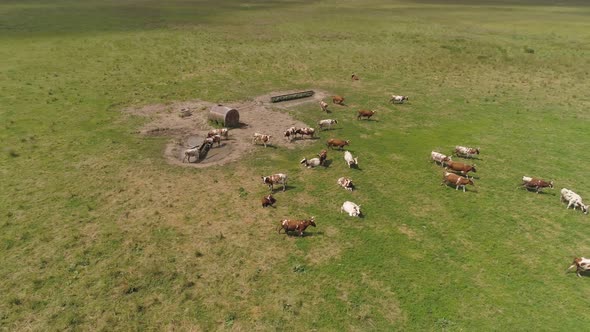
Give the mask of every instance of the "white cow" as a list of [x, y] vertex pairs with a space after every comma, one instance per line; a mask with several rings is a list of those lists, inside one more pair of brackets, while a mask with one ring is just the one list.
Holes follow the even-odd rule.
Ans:
[[351, 179], [344, 177], [340, 177], [337, 181], [338, 184], [345, 189], [351, 191], [353, 191], [354, 187], [354, 185]]
[[409, 97], [407, 96], [396, 95], [392, 95], [390, 102], [395, 104], [396, 103], [404, 103], [404, 101], [409, 100]]
[[319, 121], [318, 120], [318, 125], [320, 129], [324, 129], [322, 128], [327, 127], [330, 129], [333, 124], [337, 124], [338, 123], [337, 120], [331, 119], [323, 119]]
[[561, 196], [560, 198], [561, 202], [569, 202], [566, 208], [570, 209], [568, 207], [573, 206], [574, 211], [578, 206], [582, 210], [584, 214], [588, 214], [589, 210], [589, 207], [583, 203], [581, 196], [574, 192], [568, 189], [562, 187], [561, 192]]
[[326, 102], [322, 101], [319, 102], [322, 112], [323, 111], [328, 113], [328, 104]]
[[316, 167], [321, 165], [321, 163], [320, 158], [313, 158], [309, 160], [308, 160], [305, 158], [303, 158], [300, 162], [300, 164], [304, 164], [307, 168], [311, 168]]
[[348, 151], [345, 151], [344, 156], [344, 158], [349, 168], [352, 168], [352, 166], [358, 167], [358, 158], [353, 158], [352, 154]]
[[431, 159], [436, 162], [442, 165], [444, 165], [445, 162], [452, 161], [451, 157], [450, 157], [438, 152], [432, 151], [431, 154]]
[[190, 163], [190, 158], [192, 157], [196, 157], [198, 160], [199, 154], [199, 148], [197, 145], [197, 147], [186, 149], [184, 153], [184, 157], [182, 161], [184, 163], [185, 159], [186, 160]]
[[349, 214], [349, 216], [357, 217], [361, 216], [361, 213], [360, 206], [354, 203], [349, 201], [345, 201], [342, 206], [341, 209], [341, 213], [345, 212]]

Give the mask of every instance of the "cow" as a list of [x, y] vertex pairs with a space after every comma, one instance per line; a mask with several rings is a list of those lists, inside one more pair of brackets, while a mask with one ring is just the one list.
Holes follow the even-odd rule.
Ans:
[[275, 207], [272, 205], [276, 203], [276, 199], [270, 194], [269, 195], [262, 198], [261, 203], [262, 201], [262, 205], [263, 209], [265, 207], [271, 206]]
[[339, 185], [343, 188], [350, 191], [353, 191], [354, 187], [354, 185], [351, 179], [344, 177], [340, 177], [337, 181], [338, 185]]
[[573, 206], [574, 211], [577, 207], [581, 207], [580, 208], [584, 214], [588, 214], [589, 212], [589, 206], [583, 203], [581, 196], [571, 190], [564, 188], [562, 188], [560, 194], [561, 192], [561, 196], [560, 198], [561, 202], [567, 202], [568, 204], [566, 208], [569, 209], [570, 206]]
[[466, 190], [465, 188], [467, 184], [469, 184], [475, 186], [472, 180], [455, 174], [454, 173], [444, 172], [442, 185], [445, 184], [450, 184], [455, 186], [457, 191], [459, 187], [463, 187], [463, 192], [467, 191]]
[[305, 158], [303, 158], [300, 162], [300, 164], [302, 164], [306, 166], [307, 168], [311, 168], [316, 167], [321, 165], [321, 161], [320, 158], [313, 158], [309, 160], [308, 160]]
[[370, 119], [376, 112], [377, 111], [367, 110], [360, 110], [358, 111], [357, 120], [359, 120], [364, 117], [368, 119]]
[[349, 168], [352, 168], [353, 166], [358, 167], [358, 158], [353, 158], [352, 154], [348, 151], [345, 151], [344, 156], [344, 158]]
[[575, 257], [573, 260], [572, 265], [567, 268], [566, 273], [572, 269], [572, 268], [576, 267], [576, 273], [578, 277], [582, 277], [580, 272], [584, 272], [590, 269], [590, 259], [588, 259], [584, 257]]
[[526, 188], [528, 190], [534, 190], [538, 193], [544, 188], [548, 188], [552, 189], [554, 188], [553, 183], [553, 181], [547, 181], [533, 177], [523, 176], [522, 179], [522, 186]]
[[392, 95], [390, 102], [394, 104], [397, 103], [403, 104], [405, 100], [406, 101], [409, 100], [409, 97], [407, 96], [396, 95]]
[[320, 165], [324, 165], [324, 163], [327, 158], [327, 150], [322, 150], [318, 155], [320, 161]]
[[221, 135], [217, 134], [215, 134], [215, 135], [207, 137], [205, 140], [207, 142], [208, 142], [213, 145], [213, 143], [217, 143], [218, 145], [218, 147], [220, 147], [221, 141]]
[[330, 129], [333, 124], [337, 124], [338, 123], [337, 120], [331, 119], [323, 119], [318, 122], [318, 127], [319, 125], [320, 130], [324, 128], [324, 127], [328, 127]]
[[312, 216], [309, 220], [295, 220], [285, 219], [281, 220], [280, 224], [278, 228], [278, 232], [280, 235], [283, 229], [288, 236], [288, 232], [294, 232], [294, 231], [298, 232], [300, 237], [303, 236], [303, 233], [307, 227], [311, 226], [316, 227], [315, 219], [316, 218]]
[[349, 216], [358, 217], [362, 215], [360, 208], [360, 206], [354, 203], [349, 201], [345, 201], [342, 206], [340, 212], [345, 212], [349, 214]]
[[360, 79], [359, 78], [356, 74], [353, 73], [351, 76], [351, 80], [355, 81]]
[[332, 97], [332, 100], [334, 104], [344, 105], [344, 100], [345, 98], [341, 96], [337, 95]]
[[297, 129], [298, 128], [292, 127], [291, 127], [285, 131], [284, 136], [286, 140], [291, 141], [295, 136]]
[[476, 155], [480, 155], [480, 149], [478, 148], [472, 148], [461, 146], [456, 146], [454, 152], [453, 150], [453, 155], [460, 157], [468, 158], [472, 158]]
[[327, 142], [327, 147], [333, 148], [334, 147], [338, 147], [340, 151], [341, 150], [342, 150], [344, 146], [346, 146], [350, 144], [350, 141], [348, 140], [334, 139], [329, 139]]
[[227, 140], [228, 138], [228, 128], [223, 128], [219, 129], [214, 129], [208, 132], [207, 137], [211, 137], [217, 135], [225, 137]]
[[315, 129], [314, 128], [310, 128], [304, 127], [306, 128], [300, 128], [296, 130], [296, 133], [301, 135], [302, 139], [305, 135], [312, 137], [310, 138], [313, 138], [315, 133]]
[[469, 177], [468, 174], [471, 170], [475, 173], [477, 172], [476, 170], [476, 166], [475, 164], [471, 165], [464, 164], [459, 162], [447, 161], [445, 170], [453, 172], [458, 173], [466, 177]]
[[194, 161], [199, 161], [205, 158], [208, 152], [212, 146], [212, 143], [206, 139], [202, 145], [187, 149], [184, 153], [184, 157], [182, 161], [184, 163], [185, 159], [186, 160], [190, 163], [190, 157], [194, 157], [198, 158]]
[[272, 137], [271, 135], [266, 135], [258, 133], [254, 133], [253, 138], [253, 144], [255, 144], [259, 142], [261, 142], [264, 146], [266, 149], [267, 144], [270, 144], [270, 141]]
[[272, 193], [273, 191], [275, 183], [276, 184], [281, 184], [283, 185], [283, 189], [281, 190], [285, 191], [286, 190], [287, 182], [287, 175], [282, 173], [279, 173], [268, 176], [263, 176], [261, 177], [264, 184], [267, 184]]
[[431, 159], [437, 163], [438, 163], [443, 166], [446, 164], [444, 163], [451, 161], [451, 157], [449, 157], [443, 154], [438, 152], [432, 151], [431, 154]]
[[191, 157], [195, 157], [198, 159], [199, 152], [199, 148], [197, 145], [197, 147], [186, 149], [184, 152], [184, 157], [182, 161], [184, 163], [186, 159], [190, 164], [190, 159]]
[[324, 102], [325, 101], [320, 101], [319, 103], [322, 111], [327, 112], [325, 113], [329, 113], [328, 107], [328, 103]]

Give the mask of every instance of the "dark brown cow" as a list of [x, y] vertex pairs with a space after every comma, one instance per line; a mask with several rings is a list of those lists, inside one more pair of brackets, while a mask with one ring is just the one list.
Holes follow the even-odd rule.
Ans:
[[472, 180], [455, 174], [453, 173], [445, 172], [443, 176], [443, 182], [440, 184], [450, 184], [455, 186], [457, 191], [459, 187], [463, 187], [463, 192], [465, 192], [465, 186], [468, 184], [475, 186]]
[[263, 208], [269, 206], [273, 206], [274, 203], [276, 203], [276, 199], [271, 195], [270, 195], [263, 197], [261, 201], [262, 201], [262, 206]]
[[358, 111], [357, 120], [359, 120], [364, 117], [365, 117], [368, 119], [370, 119], [376, 112], [377, 111], [367, 110], [360, 110]]
[[344, 104], [344, 100], [345, 98], [341, 96], [335, 95], [337, 96], [333, 96], [332, 99], [333, 103], [336, 104], [342, 105]]
[[468, 165], [463, 163], [451, 161], [452, 160], [449, 160], [444, 163], [448, 166], [446, 166], [446, 169], [450, 171], [455, 172], [468, 177], [468, 172], [473, 171], [474, 173], [477, 172], [475, 167], [477, 166], [475, 165]]
[[338, 147], [341, 151], [345, 145], [346, 146], [350, 144], [350, 141], [348, 140], [334, 139], [329, 139], [327, 142], [327, 146], [332, 148], [334, 147]]
[[287, 235], [289, 231], [290, 232], [295, 231], [299, 232], [299, 236], [303, 236], [303, 233], [307, 227], [311, 225], [311, 226], [316, 227], [315, 221], [315, 217], [311, 216], [310, 220], [293, 220], [285, 219], [281, 220], [281, 223], [278, 228], [279, 235], [283, 229]]
[[324, 165], [324, 163], [327, 158], [327, 150], [322, 150], [318, 155], [318, 156], [320, 159], [320, 165]]

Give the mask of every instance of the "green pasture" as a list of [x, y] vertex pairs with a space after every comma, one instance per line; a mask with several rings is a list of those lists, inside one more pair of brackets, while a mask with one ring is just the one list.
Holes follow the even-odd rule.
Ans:
[[[0, 0], [0, 331], [100, 330], [235, 331], [524, 331], [580, 329], [589, 318], [590, 279], [564, 273], [574, 256], [590, 256], [590, 245], [586, 239], [590, 217], [567, 209], [559, 201], [559, 189], [569, 187], [590, 202], [589, 157], [590, 125], [590, 8], [582, 1], [404, 1], [400, 0], [292, 1]], [[219, 103], [246, 100], [273, 91], [313, 88], [345, 96], [348, 107], [329, 106], [340, 125], [321, 133], [316, 143], [294, 150], [262, 148], [236, 163], [203, 169], [167, 165], [162, 153], [167, 138], [142, 137], [135, 132], [149, 119], [124, 115], [123, 108], [196, 99]], [[456, 144], [482, 148], [475, 183], [466, 193], [441, 185], [442, 169], [428, 161], [431, 150], [449, 154]], [[329, 151], [330, 167], [308, 170], [297, 164], [302, 157], [313, 157], [330, 137], [351, 139], [350, 151], [359, 158], [360, 170], [348, 169], [339, 151]], [[259, 176], [282, 172], [289, 174], [290, 190], [276, 193], [277, 208], [261, 209], [259, 199], [268, 192]], [[318, 225], [301, 238], [276, 234], [281, 218], [306, 218], [314, 215]], [[556, 188], [537, 195], [518, 188], [523, 174], [555, 181]], [[311, 125], [327, 116], [314, 103], [289, 110], [290, 115]], [[360, 204], [365, 218], [355, 219], [338, 212], [345, 199]], [[351, 193], [335, 185], [339, 176], [350, 176], [359, 189]], [[357, 121], [355, 113], [359, 108], [378, 110], [372, 121]], [[391, 94], [410, 95], [410, 102], [395, 106], [387, 102]], [[350, 81], [353, 72], [362, 79]]]

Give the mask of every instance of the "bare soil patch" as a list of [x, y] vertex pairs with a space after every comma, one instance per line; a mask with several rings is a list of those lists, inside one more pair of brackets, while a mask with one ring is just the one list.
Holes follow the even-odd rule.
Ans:
[[204, 167], [226, 164], [237, 160], [253, 149], [264, 149], [263, 145], [254, 145], [252, 139], [255, 132], [272, 136], [271, 147], [282, 147], [292, 149], [301, 144], [308, 144], [315, 140], [307, 139], [297, 139], [290, 142], [284, 139], [284, 131], [291, 127], [316, 127], [296, 120], [280, 109], [285, 110], [307, 103], [317, 103], [330, 95], [326, 92], [315, 90], [315, 94], [311, 97], [277, 103], [270, 103], [270, 96], [292, 93], [300, 90], [274, 92], [256, 97], [252, 100], [229, 103], [223, 105], [238, 109], [240, 113], [240, 128], [230, 128], [229, 139], [223, 139], [220, 146], [214, 145], [205, 158], [199, 162], [183, 163], [184, 151], [188, 148], [200, 145], [206, 136], [208, 131], [215, 128], [207, 119], [210, 108], [216, 104], [210, 102], [199, 100], [176, 102], [169, 104], [158, 104], [126, 109], [125, 113], [148, 117], [152, 120], [137, 132], [146, 136], [157, 136], [170, 137], [170, 141], [165, 145], [164, 154], [167, 161], [171, 164], [190, 167]]

